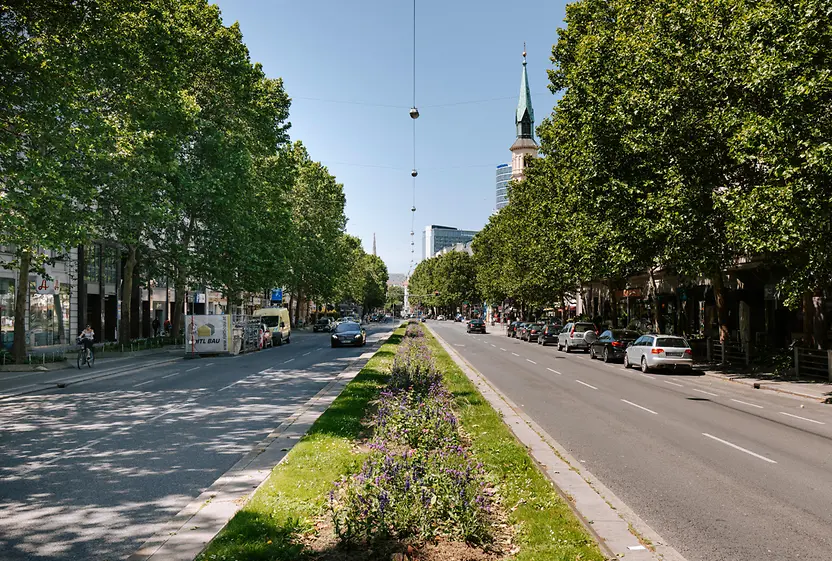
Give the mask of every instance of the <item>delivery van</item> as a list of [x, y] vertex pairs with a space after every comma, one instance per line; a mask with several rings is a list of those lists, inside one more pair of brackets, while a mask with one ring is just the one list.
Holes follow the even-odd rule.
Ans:
[[271, 333], [271, 345], [280, 345], [290, 342], [291, 329], [290, 324], [289, 312], [287, 308], [277, 307], [272, 308], [263, 308], [254, 311], [253, 316], [261, 319], [262, 323]]

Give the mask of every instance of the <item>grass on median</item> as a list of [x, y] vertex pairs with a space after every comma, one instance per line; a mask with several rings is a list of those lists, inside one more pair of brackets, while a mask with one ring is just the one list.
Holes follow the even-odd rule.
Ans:
[[370, 401], [374, 400], [389, 377], [389, 367], [396, 348], [403, 336], [404, 328], [399, 328], [313, 425], [308, 433], [292, 449], [284, 460], [273, 471], [269, 479], [255, 494], [250, 502], [238, 512], [201, 555], [198, 560], [278, 561], [303, 559], [305, 551], [297, 538], [302, 534], [312, 530], [314, 520], [321, 512], [333, 484], [340, 476], [359, 470], [366, 454], [356, 450], [354, 444], [362, 435], [363, 427], [361, 422]]
[[500, 482], [499, 493], [508, 512], [509, 520], [517, 530], [516, 542], [521, 549], [514, 558], [518, 561], [557, 561], [596, 560], [601, 561], [605, 559], [594, 540], [586, 531], [523, 446], [519, 443], [499, 415], [489, 404], [432, 334], [427, 333], [437, 365], [444, 375], [444, 382], [453, 395], [460, 423], [471, 439], [471, 448], [478, 459]]
[[[307, 553], [298, 538], [308, 532], [314, 532], [313, 522], [322, 512], [333, 484], [341, 475], [358, 472], [367, 454], [356, 449], [355, 444], [363, 435], [362, 421], [369, 405], [388, 381], [390, 363], [405, 330], [401, 327], [369, 362], [290, 452], [252, 499], [228, 524], [197, 559], [201, 561], [283, 561], [304, 559]], [[524, 447], [515, 439], [498, 414], [485, 400], [432, 335], [425, 332], [438, 365], [444, 375], [444, 382], [453, 395], [459, 420], [470, 438], [474, 454], [499, 481], [498, 491], [511, 523], [516, 529], [515, 541], [521, 548], [514, 558], [518, 561], [604, 561], [598, 547], [532, 460]]]

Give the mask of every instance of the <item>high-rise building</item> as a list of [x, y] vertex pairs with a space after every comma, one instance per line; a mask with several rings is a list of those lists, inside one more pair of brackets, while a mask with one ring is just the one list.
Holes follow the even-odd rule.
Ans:
[[512, 175], [512, 168], [507, 164], [499, 164], [496, 169], [496, 209], [499, 210], [507, 205], [508, 201], [507, 187]]
[[510, 149], [512, 153], [511, 179], [517, 181], [523, 180], [525, 176], [525, 156], [537, 157], [539, 147], [534, 139], [534, 116], [526, 66], [526, 54], [524, 45], [520, 92], [520, 96], [515, 117], [517, 137]]
[[465, 243], [470, 242], [477, 233], [477, 231], [460, 230], [458, 228], [436, 225], [430, 225], [425, 227], [423, 235], [423, 259], [427, 259], [433, 257], [441, 249], [452, 246], [458, 243]]

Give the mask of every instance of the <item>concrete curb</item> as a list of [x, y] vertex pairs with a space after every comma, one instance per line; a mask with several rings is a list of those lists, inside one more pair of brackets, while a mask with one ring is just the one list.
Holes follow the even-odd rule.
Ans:
[[323, 388], [296, 412], [284, 421], [201, 494], [176, 515], [134, 553], [128, 557], [126, 561], [192, 561], [225, 526], [228, 522], [268, 480], [272, 470], [284, 460], [295, 443], [299, 441], [339, 395], [348, 384], [380, 349], [392, 334], [392, 330], [378, 341], [378, 347], [355, 358]]
[[736, 378], [713, 371], [703, 370], [705, 375], [725, 381], [744, 385], [753, 388], [755, 383], [759, 384], [759, 389], [786, 394], [810, 400], [817, 402], [824, 403], [827, 397], [802, 392], [788, 388], [783, 388], [776, 386], [770, 386], [771, 382], [767, 382], [763, 380], [755, 379]]
[[527, 449], [590, 534], [595, 537], [603, 554], [611, 559], [624, 558], [635, 561], [685, 561], [684, 557], [590, 473], [584, 469], [570, 454], [506, 396], [496, 388], [431, 328], [432, 333], [482, 395], [501, 416], [514, 435]]

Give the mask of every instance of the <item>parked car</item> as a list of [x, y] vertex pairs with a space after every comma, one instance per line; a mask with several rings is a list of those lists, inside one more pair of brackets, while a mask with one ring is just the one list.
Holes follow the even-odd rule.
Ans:
[[558, 343], [558, 336], [562, 328], [562, 326], [558, 323], [546, 323], [538, 335], [537, 343], [544, 346], [548, 343]]
[[486, 335], [486, 325], [483, 319], [473, 319], [468, 322], [467, 327], [467, 333], [478, 332]]
[[291, 329], [289, 313], [287, 308], [277, 307], [272, 308], [263, 308], [254, 311], [253, 316], [261, 319], [261, 321], [270, 332], [271, 341], [270, 346], [280, 345], [290, 342]]
[[[595, 325], [589, 322], [570, 322], [565, 325], [558, 336], [558, 350], [565, 350], [567, 353], [574, 349], [582, 349], [586, 352], [589, 348], [589, 343], [596, 338], [597, 332]], [[587, 339], [587, 336], [590, 332], [591, 334]]]
[[527, 322], [519, 322], [516, 328], [514, 337], [520, 339], [522, 339], [526, 329], [528, 325], [531, 325]]
[[523, 324], [519, 321], [515, 321], [510, 323], [507, 327], [506, 332], [507, 337], [517, 337], [517, 332], [518, 328]]
[[461, 314], [457, 314], [454, 318], [454, 322], [462, 322], [463, 320], [463, 318]]
[[325, 317], [321, 317], [323, 318], [319, 318], [313, 326], [313, 332], [328, 332], [332, 330], [333, 324], [332, 319]]
[[692, 351], [686, 339], [678, 336], [650, 334], [641, 336], [625, 350], [624, 363], [625, 368], [634, 367], [640, 367], [644, 373], [656, 368], [679, 368], [691, 371], [693, 363]]
[[359, 323], [352, 321], [346, 321], [338, 324], [331, 337], [331, 347], [348, 346], [364, 346], [366, 343], [366, 333]]
[[637, 331], [621, 329], [606, 330], [596, 339], [590, 343], [590, 359], [602, 358], [605, 363], [615, 360], [622, 360], [625, 354], [626, 348], [641, 336]]
[[536, 342], [539, 332], [544, 328], [544, 324], [540, 323], [529, 323], [524, 330], [522, 340], [529, 342]]
[[436, 321], [445, 321], [445, 319], [446, 319], [444, 315], [438, 315], [436, 319], [438, 320]]

